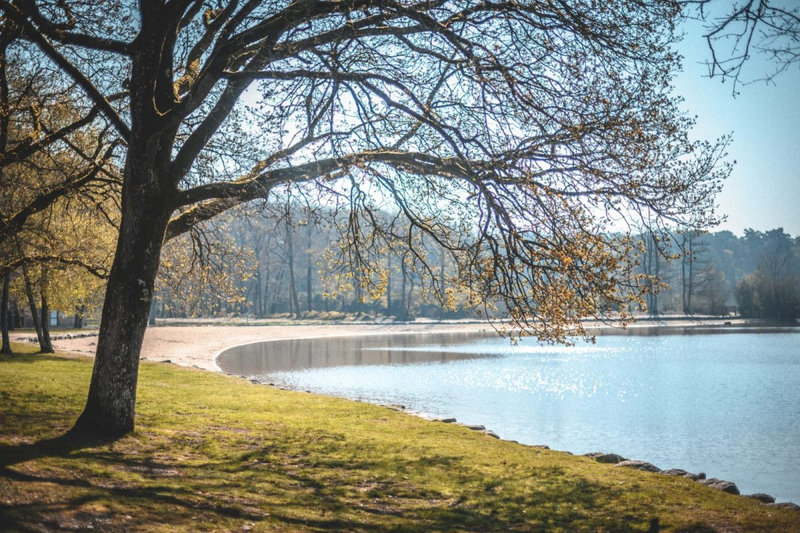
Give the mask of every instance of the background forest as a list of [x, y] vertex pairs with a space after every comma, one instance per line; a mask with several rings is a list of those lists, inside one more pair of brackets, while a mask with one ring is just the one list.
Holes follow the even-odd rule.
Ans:
[[[475, 316], [458, 283], [458, 271], [439, 246], [418, 242], [414, 248], [379, 250], [381, 270], [367, 274], [352, 266], [353, 259], [342, 242], [343, 228], [350, 222], [347, 214], [322, 212], [303, 205], [294, 204], [254, 209], [221, 220], [169, 242], [163, 258], [151, 314], [151, 323], [159, 319], [216, 317], [353, 319], [383, 318], [404, 321], [420, 317], [435, 319], [471, 318]], [[800, 316], [800, 236], [791, 237], [780, 228], [764, 232], [747, 229], [740, 237], [729, 231], [707, 233], [639, 234], [638, 271], [652, 279], [643, 307], [630, 310], [651, 315], [734, 315], [788, 322]], [[112, 232], [76, 234], [74, 225], [54, 214], [48, 221], [76, 243], [82, 243], [81, 254], [89, 247], [98, 265], [94, 276], [82, 265], [63, 264], [41, 269], [20, 269], [9, 278], [10, 328], [32, 325], [32, 308], [45, 324], [80, 328], [99, 319], [104, 289], [102, 260], [110, 256]], [[95, 231], [105, 227], [97, 221]]]

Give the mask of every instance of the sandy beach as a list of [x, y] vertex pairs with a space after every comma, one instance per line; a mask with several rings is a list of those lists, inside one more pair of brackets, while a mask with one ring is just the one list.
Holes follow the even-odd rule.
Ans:
[[[221, 372], [213, 360], [221, 350], [233, 346], [261, 341], [339, 336], [408, 333], [462, 332], [493, 331], [488, 323], [431, 323], [391, 324], [354, 323], [340, 324], [284, 324], [251, 326], [245, 325], [229, 326], [207, 325], [167, 326], [149, 327], [145, 335], [141, 355], [143, 361], [169, 361], [174, 364], [217, 372]], [[90, 330], [71, 332], [53, 332], [54, 346], [57, 351], [69, 352], [91, 356], [95, 353], [97, 339], [96, 335], [73, 338], [60, 338], [67, 335], [87, 335]], [[18, 342], [30, 340], [31, 332], [19, 333], [12, 332], [11, 339]]]
[[[217, 354], [228, 347], [261, 341], [341, 336], [410, 333], [463, 332], [493, 331], [492, 325], [485, 322], [425, 322], [401, 323], [359, 323], [351, 322], [335, 324], [303, 323], [290, 323], [282, 322], [266, 325], [248, 325], [245, 321], [238, 325], [217, 325], [212, 322], [204, 324], [194, 321], [184, 325], [164, 325], [148, 328], [144, 340], [141, 356], [142, 361], [169, 361], [174, 364], [220, 372], [214, 360]], [[95, 351], [97, 339], [91, 330], [53, 332], [55, 350], [93, 356]], [[687, 319], [674, 320], [642, 321], [628, 327], [633, 328], [658, 326], [664, 327], [720, 326], [731, 320]], [[12, 332], [11, 337], [14, 341], [31, 341], [32, 332]], [[744, 325], [744, 321], [734, 319], [732, 325]], [[71, 335], [82, 335], [76, 338], [63, 338]]]

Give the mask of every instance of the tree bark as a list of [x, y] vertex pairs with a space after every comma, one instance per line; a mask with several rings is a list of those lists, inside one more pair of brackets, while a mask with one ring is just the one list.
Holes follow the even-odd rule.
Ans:
[[686, 235], [683, 235], [681, 245], [682, 254], [681, 259], [681, 285], [682, 309], [684, 316], [689, 314], [688, 308], [689, 310], [687, 299], [687, 285], [686, 266], [688, 258], [687, 259], [686, 242]]
[[11, 303], [11, 323], [9, 329], [14, 330], [22, 327], [22, 314], [16, 297]]
[[148, 322], [156, 277], [166, 230], [174, 206], [177, 184], [169, 177], [173, 132], [164, 126], [163, 119], [153, 107], [151, 88], [145, 83], [159, 56], [159, 39], [141, 35], [143, 50], [134, 57], [130, 88], [132, 125], [124, 171], [120, 229], [105, 296], [94, 364], [86, 405], [74, 427], [73, 432], [104, 438], [116, 438], [133, 430], [140, 349]]
[[139, 355], [150, 312], [150, 308], [163, 240], [169, 218], [169, 210], [162, 208], [159, 213], [157, 198], [151, 202], [130, 202], [123, 206], [123, 220], [104, 303], [95, 361], [86, 407], [73, 428], [76, 432], [106, 437], [118, 437], [133, 430], [138, 373]]
[[0, 353], [5, 354], [13, 354], [10, 344], [9, 329], [9, 305], [10, 273], [6, 273], [3, 278], [3, 287], [2, 298], [0, 301], [0, 325], [2, 329], [2, 347], [0, 347]]
[[409, 320], [409, 308], [407, 298], [406, 286], [407, 278], [407, 271], [404, 256], [401, 259], [401, 275], [402, 273], [401, 282], [401, 307], [399, 316], [400, 320], [405, 321]]
[[54, 350], [50, 334], [50, 310], [49, 305], [44, 288], [43, 287], [41, 295], [41, 326], [42, 334], [40, 344], [40, 351], [43, 353], [54, 353]]
[[48, 285], [47, 268], [43, 264], [41, 271], [41, 285], [40, 289], [41, 313], [41, 321], [42, 337], [40, 343], [40, 349], [42, 353], [52, 353], [55, 351], [53, 347], [50, 332], [50, 312], [49, 303], [47, 297]]
[[311, 254], [312, 246], [312, 229], [310, 221], [306, 227], [306, 236], [307, 240], [306, 245], [306, 301], [306, 311], [312, 311], [312, 304], [313, 300], [312, 295], [312, 252]]
[[387, 302], [386, 315], [391, 317], [392, 313], [392, 273], [391, 252], [387, 252], [387, 283], [386, 288]]
[[36, 333], [38, 342], [41, 350], [44, 351], [45, 347], [40, 319], [33, 293], [32, 284], [28, 275], [26, 267], [22, 267], [25, 289], [28, 302], [32, 316], [32, 319]]
[[295, 318], [299, 318], [300, 314], [299, 298], [298, 300], [294, 263], [295, 259], [293, 238], [291, 225], [287, 215], [287, 218], [285, 224], [287, 243], [287, 250], [288, 256], [287, 260], [290, 279], [290, 312]]
[[690, 251], [690, 260], [688, 266], [689, 273], [688, 274], [688, 282], [687, 291], [686, 310], [687, 314], [692, 315], [693, 313], [692, 301], [692, 297], [694, 289], [694, 260], [693, 239], [689, 241]]
[[84, 327], [86, 307], [85, 305], [81, 305], [76, 308], [76, 314], [74, 320], [73, 329], [81, 329]]

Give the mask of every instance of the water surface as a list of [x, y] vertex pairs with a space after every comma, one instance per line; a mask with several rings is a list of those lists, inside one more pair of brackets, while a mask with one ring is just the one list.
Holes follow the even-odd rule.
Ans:
[[487, 334], [398, 335], [283, 341], [251, 345], [221, 354], [217, 361], [224, 371], [299, 389], [386, 404], [402, 404], [411, 410], [436, 416], [452, 416], [463, 422], [484, 424], [503, 438], [581, 453], [601, 450], [651, 462], [662, 468], [676, 467], [734, 481], [743, 493], [768, 492], [779, 499], [800, 502], [800, 333], [732, 333], [724, 335], [652, 336], [599, 336], [596, 345], [544, 346], [525, 338], [517, 345]]

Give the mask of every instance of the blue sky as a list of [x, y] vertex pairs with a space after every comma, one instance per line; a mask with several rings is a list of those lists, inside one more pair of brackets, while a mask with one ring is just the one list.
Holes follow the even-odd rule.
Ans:
[[[756, 82], [739, 87], [739, 94], [733, 97], [731, 83], [707, 78], [708, 69], [703, 63], [709, 56], [700, 32], [695, 30], [689, 34], [680, 49], [684, 57], [684, 71], [676, 80], [676, 92], [685, 98], [684, 107], [689, 114], [697, 116], [696, 138], [714, 139], [728, 133], [733, 132], [733, 142], [728, 151], [731, 159], [738, 161], [718, 200], [721, 212], [729, 217], [718, 229], [726, 229], [740, 235], [746, 227], [762, 231], [780, 227], [793, 236], [800, 236], [800, 64], [796, 64], [775, 79], [774, 83]], [[755, 79], [775, 67], [754, 56], [747, 65], [744, 74], [748, 79]]]

